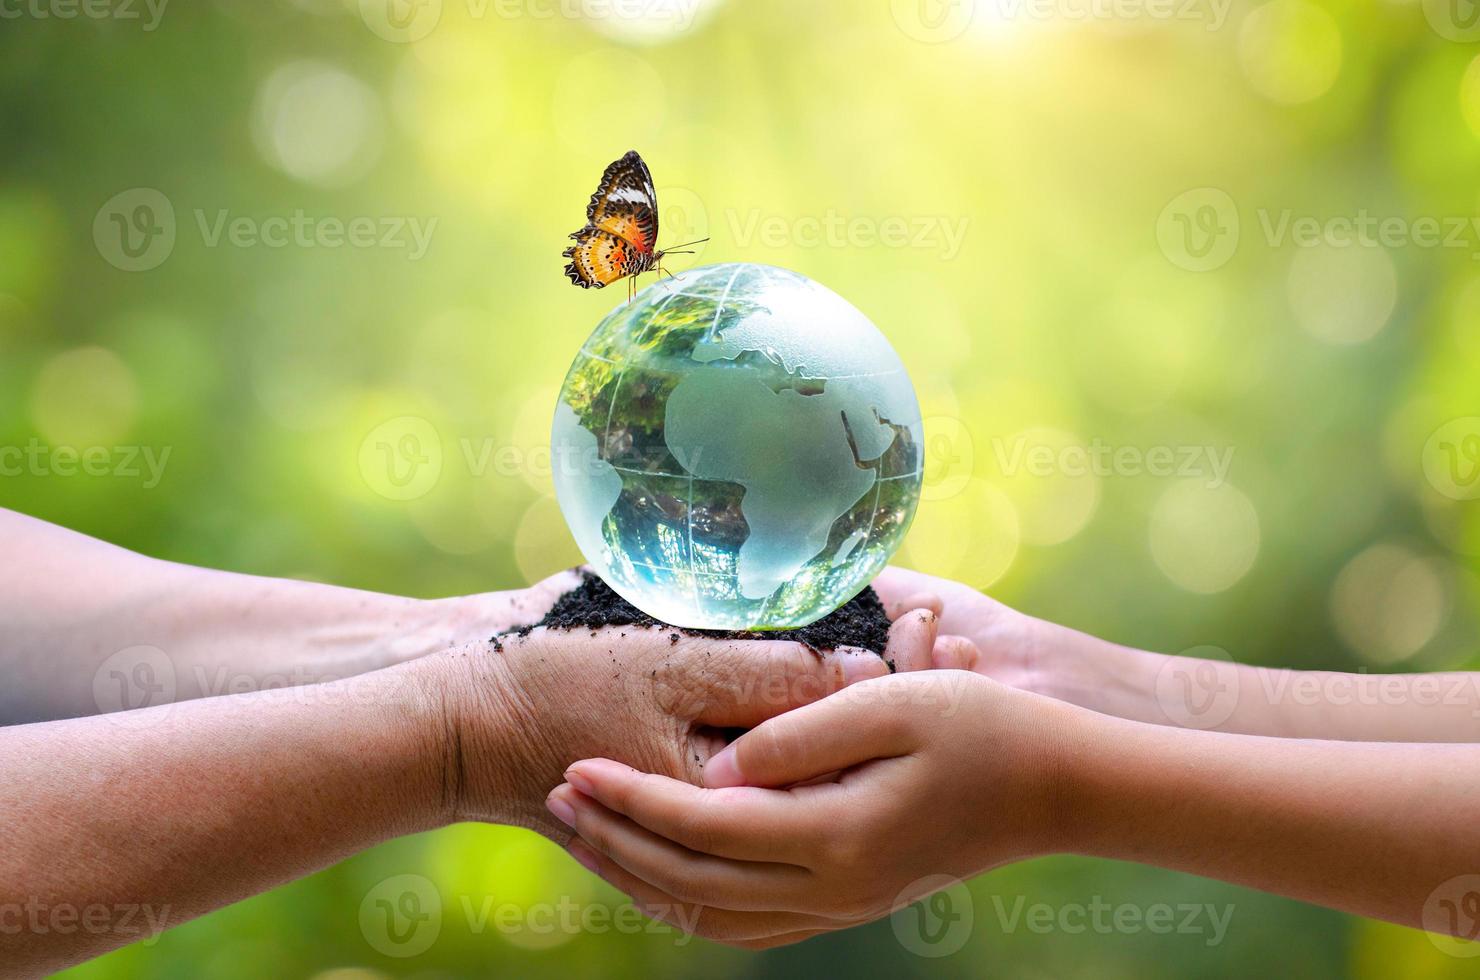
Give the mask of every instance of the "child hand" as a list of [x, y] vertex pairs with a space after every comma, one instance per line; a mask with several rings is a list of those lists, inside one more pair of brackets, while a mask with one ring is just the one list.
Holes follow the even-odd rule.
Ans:
[[705, 789], [599, 758], [573, 764], [549, 800], [552, 811], [568, 815], [577, 837], [568, 845], [573, 856], [658, 917], [678, 922], [709, 938], [753, 948], [776, 946], [876, 919], [920, 897], [920, 878], [940, 874], [963, 879], [997, 865], [1048, 852], [1055, 843], [1055, 774], [1076, 710], [960, 670], [916, 672], [871, 680], [760, 724], [708, 762]]

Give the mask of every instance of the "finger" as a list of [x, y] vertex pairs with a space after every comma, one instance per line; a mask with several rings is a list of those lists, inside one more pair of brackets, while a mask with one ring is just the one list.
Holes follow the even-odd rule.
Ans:
[[819, 700], [854, 683], [888, 674], [888, 665], [878, 656], [868, 651], [847, 648], [820, 652], [793, 642], [694, 639], [679, 643], [680, 654], [658, 673], [668, 686], [687, 689], [685, 702], [694, 706], [692, 721], [720, 728], [752, 728], [768, 719]]
[[609, 759], [588, 759], [572, 764], [564, 776], [579, 792], [646, 829], [695, 852], [738, 860], [777, 861], [800, 864], [811, 848], [806, 828], [798, 825], [805, 808], [788, 794], [754, 787], [707, 789], [657, 774], [648, 774]]
[[745, 734], [709, 760], [705, 768], [705, 783], [712, 788], [743, 786], [786, 786], [877, 758], [889, 758], [909, 753], [918, 743], [908, 713], [888, 698], [873, 695], [886, 694], [907, 679], [901, 676], [866, 681], [844, 693], [774, 718]]
[[892, 596], [890, 600], [884, 602], [886, 614], [891, 621], [896, 620], [905, 613], [918, 609], [927, 609], [939, 616], [943, 610], [943, 601], [937, 594], [930, 592], [914, 592], [908, 594]]
[[582, 565], [559, 572], [549, 576], [510, 598], [510, 607], [516, 622], [526, 622], [532, 624], [539, 621], [548, 614], [559, 597], [581, 585], [583, 574], [590, 572], [589, 566]]
[[896, 566], [888, 566], [874, 580], [871, 584], [888, 611], [890, 608], [909, 609], [907, 602], [913, 597], [923, 595], [939, 596], [941, 592], [939, 585], [942, 580], [911, 570]]
[[956, 635], [942, 635], [937, 637], [932, 653], [932, 667], [938, 669], [956, 669], [974, 671], [981, 659], [980, 649], [969, 638]]
[[572, 841], [568, 849], [578, 861], [614, 887], [631, 898], [635, 907], [645, 915], [687, 934], [749, 948], [769, 948], [858, 924], [851, 919], [835, 919], [811, 913], [775, 911], [740, 911], [686, 903], [635, 875], [591, 849], [585, 841], [578, 838]]
[[733, 860], [697, 853], [659, 836], [575, 790], [570, 784], [563, 784], [550, 793], [552, 801], [561, 801], [574, 811], [573, 829], [587, 845], [638, 877], [687, 903], [751, 911], [801, 911], [804, 907], [803, 885], [811, 879], [811, 872], [794, 865]]
[[884, 657], [899, 673], [928, 669], [932, 662], [932, 649], [935, 643], [939, 619], [938, 614], [927, 609], [915, 609], [895, 621], [890, 628]]

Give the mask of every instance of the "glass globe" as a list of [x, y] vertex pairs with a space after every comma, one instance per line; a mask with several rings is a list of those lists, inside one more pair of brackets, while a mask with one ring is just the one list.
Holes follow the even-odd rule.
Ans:
[[867, 318], [837, 294], [797, 273], [757, 264], [725, 264], [694, 269], [655, 284], [604, 318], [576, 357], [560, 394], [551, 435], [554, 481], [563, 513], [585, 558], [613, 589], [641, 610], [671, 625], [713, 629], [777, 629], [804, 626], [836, 609], [864, 588], [900, 545], [916, 509], [922, 481], [921, 416], [913, 387], [895, 351]]

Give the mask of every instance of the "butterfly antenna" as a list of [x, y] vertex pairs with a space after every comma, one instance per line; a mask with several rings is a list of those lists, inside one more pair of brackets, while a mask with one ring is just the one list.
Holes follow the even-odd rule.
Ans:
[[710, 241], [710, 237], [700, 240], [684, 243], [672, 249], [668, 249], [664, 250], [664, 254], [694, 254], [691, 252], [677, 252], [677, 249], [684, 249], [692, 246], [706, 243]]

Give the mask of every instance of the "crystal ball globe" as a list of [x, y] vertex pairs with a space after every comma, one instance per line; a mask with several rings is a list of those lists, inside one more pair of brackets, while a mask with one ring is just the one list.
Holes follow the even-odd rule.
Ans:
[[677, 627], [716, 629], [779, 629], [804, 626], [835, 610], [865, 587], [900, 545], [916, 509], [922, 481], [921, 416], [914, 390], [899, 358], [876, 326], [842, 297], [798, 273], [757, 264], [726, 264], [693, 269], [651, 286], [603, 319], [576, 357], [562, 388], [552, 428], [552, 466], [559, 504], [582, 554], [614, 590], [645, 613]]

